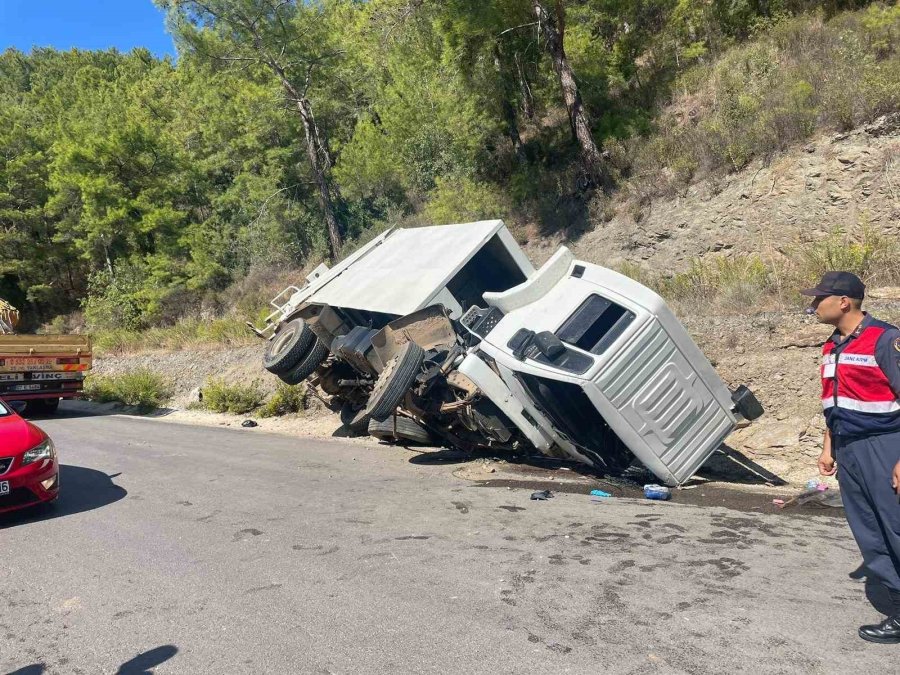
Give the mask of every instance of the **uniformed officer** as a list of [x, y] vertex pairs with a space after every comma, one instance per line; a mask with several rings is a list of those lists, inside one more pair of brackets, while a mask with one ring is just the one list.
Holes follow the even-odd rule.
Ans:
[[823, 405], [827, 428], [818, 465], [820, 473], [827, 476], [837, 473], [848, 523], [860, 549], [868, 576], [881, 582], [890, 592], [894, 605], [893, 613], [881, 623], [859, 627], [859, 635], [865, 640], [882, 643], [900, 643], [900, 329], [861, 311], [866, 286], [857, 276], [848, 272], [826, 272], [817, 287], [800, 292], [815, 299], [811, 306], [820, 322], [834, 326], [835, 330], [823, 347], [821, 368]]

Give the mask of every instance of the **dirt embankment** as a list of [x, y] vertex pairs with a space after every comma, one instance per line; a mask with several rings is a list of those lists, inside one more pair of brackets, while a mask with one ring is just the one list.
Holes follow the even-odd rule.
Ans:
[[888, 236], [900, 237], [900, 112], [852, 132], [822, 136], [779, 157], [767, 165], [758, 164], [736, 174], [697, 182], [675, 196], [654, 199], [641, 209], [638, 223], [631, 203], [619, 203], [612, 221], [584, 233], [546, 237], [525, 233], [525, 249], [534, 262], [543, 262], [562, 244], [568, 245], [579, 259], [615, 266], [627, 261], [655, 271], [682, 271], [695, 259], [711, 253], [730, 254], [788, 255], [799, 245], [824, 238], [837, 227], [851, 233], [862, 224]]

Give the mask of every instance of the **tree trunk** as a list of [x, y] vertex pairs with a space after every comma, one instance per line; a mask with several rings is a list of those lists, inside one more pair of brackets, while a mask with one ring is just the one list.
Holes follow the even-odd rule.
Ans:
[[501, 100], [501, 106], [506, 128], [506, 134], [512, 145], [519, 163], [523, 165], [527, 163], [527, 158], [518, 128], [516, 107], [510, 102], [514, 97], [514, 91], [508, 71], [504, 66], [505, 62], [499, 46], [495, 42], [494, 49], [494, 57], [495, 67], [500, 76], [501, 89], [498, 93]]
[[562, 22], [561, 10], [555, 15], [549, 13], [541, 0], [533, 0], [533, 7], [541, 28], [552, 63], [559, 80], [573, 133], [581, 149], [582, 162], [590, 180], [598, 184], [605, 184], [606, 180], [599, 149], [594, 140], [590, 127], [589, 119], [586, 111], [571, 67], [564, 50], [564, 33]]
[[508, 99], [504, 99], [502, 104], [503, 112], [506, 123], [506, 133], [512, 144], [519, 163], [523, 165], [527, 163], [527, 158], [519, 132], [517, 123], [515, 107], [510, 103]]
[[518, 53], [514, 56], [518, 74], [518, 79], [521, 92], [523, 112], [528, 119], [533, 119], [534, 115], [534, 102], [532, 90], [528, 81]]
[[268, 56], [265, 60], [278, 76], [287, 95], [296, 105], [303, 124], [307, 154], [319, 194], [319, 202], [325, 218], [333, 259], [337, 259], [343, 245], [335, 206], [335, 195], [328, 176], [332, 163], [327, 141], [315, 122], [310, 101], [305, 95], [300, 93], [287, 76], [281, 64]]
[[321, 137], [313, 116], [310, 102], [307, 98], [301, 97], [296, 102], [303, 123], [308, 157], [319, 192], [319, 202], [324, 214], [329, 236], [330, 244], [333, 258], [337, 261], [342, 245], [342, 240], [335, 212], [334, 202], [326, 171], [331, 165], [330, 157], [321, 141]]

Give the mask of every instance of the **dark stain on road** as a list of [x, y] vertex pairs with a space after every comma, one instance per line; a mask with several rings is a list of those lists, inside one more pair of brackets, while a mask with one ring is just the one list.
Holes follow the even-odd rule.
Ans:
[[512, 512], [526, 511], [527, 510], [523, 507], [508, 505], [501, 505], [496, 508]]
[[693, 561], [687, 563], [687, 567], [697, 567], [710, 566], [715, 567], [718, 572], [717, 576], [726, 579], [731, 579], [740, 575], [750, 569], [745, 563], [730, 557], [722, 557], [722, 558]]
[[235, 542], [244, 540], [252, 536], [253, 537], [262, 535], [264, 533], [262, 531], [254, 528], [246, 528], [240, 530], [234, 534], [233, 540]]
[[467, 502], [463, 502], [453, 501], [452, 504], [460, 513], [464, 514], [468, 514], [471, 503]]
[[282, 587], [284, 585], [281, 583], [271, 583], [266, 585], [252, 588], [246, 590], [244, 594], [253, 594], [265, 591], [276, 590]]
[[309, 546], [305, 546], [301, 544], [296, 544], [292, 546], [292, 550], [299, 551], [309, 551], [320, 550], [324, 547], [321, 545]]
[[430, 536], [420, 535], [408, 535], [406, 536], [395, 537], [396, 540], [404, 541], [407, 540], [426, 540], [430, 539]]

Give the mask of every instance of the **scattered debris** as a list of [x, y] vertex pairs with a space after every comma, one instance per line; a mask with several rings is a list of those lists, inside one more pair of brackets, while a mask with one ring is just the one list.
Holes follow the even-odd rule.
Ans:
[[671, 497], [671, 490], [667, 487], [656, 484], [649, 484], [644, 486], [644, 496], [648, 499], [668, 501]]
[[532, 493], [530, 497], [531, 500], [546, 500], [554, 497], [553, 493], [549, 490], [543, 490], [541, 491], [537, 491]]
[[255, 421], [251, 419], [245, 419], [241, 424], [242, 427], [247, 428], [257, 427], [258, 423]]
[[601, 490], [595, 489], [596, 490], [591, 490], [590, 494], [592, 502], [596, 502], [612, 496], [611, 494]]
[[[834, 491], [828, 492], [828, 486], [818, 482], [816, 486], [805, 490], [799, 494], [786, 500], [773, 499], [773, 503], [780, 508], [783, 508], [794, 505], [803, 505], [809, 503], [814, 503], [823, 506], [841, 508], [843, 505], [840, 491]], [[811, 481], [806, 485], [808, 486], [813, 482]]]

